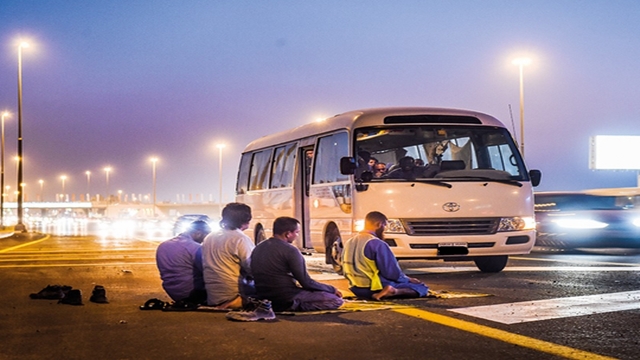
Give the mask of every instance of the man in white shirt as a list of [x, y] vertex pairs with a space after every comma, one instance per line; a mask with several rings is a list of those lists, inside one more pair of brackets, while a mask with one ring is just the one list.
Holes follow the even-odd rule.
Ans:
[[255, 293], [250, 267], [250, 256], [255, 246], [251, 239], [242, 232], [248, 228], [251, 217], [251, 208], [245, 204], [239, 203], [231, 203], [226, 205], [222, 212], [221, 230], [210, 234], [204, 239], [202, 252], [204, 281], [207, 294], [207, 304], [222, 309], [242, 309], [243, 299]]

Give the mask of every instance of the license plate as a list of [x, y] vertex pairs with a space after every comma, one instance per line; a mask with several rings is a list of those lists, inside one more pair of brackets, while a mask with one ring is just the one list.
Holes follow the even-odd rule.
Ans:
[[438, 247], [467, 247], [468, 245], [467, 243], [463, 242], [449, 242], [445, 243], [440, 243], [439, 242]]

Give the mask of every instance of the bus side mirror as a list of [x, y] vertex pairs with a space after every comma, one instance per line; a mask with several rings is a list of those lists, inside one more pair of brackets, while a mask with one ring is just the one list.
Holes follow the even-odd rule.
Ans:
[[541, 180], [542, 174], [540, 170], [531, 170], [530, 169], [529, 174], [531, 181], [532, 186], [535, 187], [539, 185]]
[[357, 168], [357, 164], [356, 161], [354, 157], [342, 157], [340, 160], [340, 170], [342, 175], [349, 175], [354, 174]]

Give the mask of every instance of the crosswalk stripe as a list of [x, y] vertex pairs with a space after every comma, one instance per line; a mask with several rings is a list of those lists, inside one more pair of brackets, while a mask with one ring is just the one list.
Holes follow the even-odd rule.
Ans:
[[505, 324], [511, 324], [579, 316], [635, 309], [640, 309], [640, 291], [624, 292], [552, 299], [531, 301], [451, 309], [449, 311]]

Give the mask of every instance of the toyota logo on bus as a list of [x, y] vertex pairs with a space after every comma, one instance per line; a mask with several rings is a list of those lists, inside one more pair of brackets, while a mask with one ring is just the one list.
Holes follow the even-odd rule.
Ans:
[[455, 212], [459, 210], [460, 210], [460, 206], [458, 203], [454, 202], [446, 202], [442, 207], [444, 211], [449, 212]]

